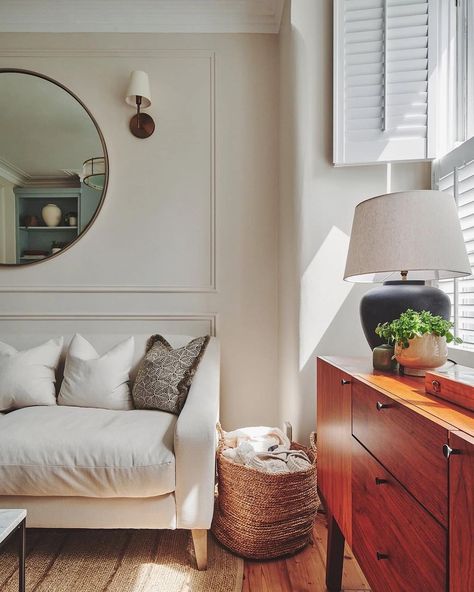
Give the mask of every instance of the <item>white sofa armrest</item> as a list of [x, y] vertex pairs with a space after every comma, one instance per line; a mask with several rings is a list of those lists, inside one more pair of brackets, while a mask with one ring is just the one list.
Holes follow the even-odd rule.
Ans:
[[213, 512], [215, 480], [216, 424], [219, 414], [220, 366], [219, 344], [217, 338], [211, 338], [194, 377], [185, 405], [180, 414], [175, 428], [174, 445], [176, 464], [176, 488], [175, 492], [177, 513], [177, 527], [188, 529], [210, 529]]

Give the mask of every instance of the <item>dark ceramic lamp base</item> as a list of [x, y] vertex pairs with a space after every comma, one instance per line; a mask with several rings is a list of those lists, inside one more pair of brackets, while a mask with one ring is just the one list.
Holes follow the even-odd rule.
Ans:
[[409, 308], [418, 311], [425, 310], [449, 320], [451, 312], [451, 303], [449, 297], [439, 289], [434, 287], [425, 285], [425, 281], [411, 280], [402, 280], [398, 281], [388, 281], [366, 293], [360, 301], [360, 313], [363, 330], [371, 349], [383, 343], [382, 339], [375, 334], [375, 329], [379, 323], [389, 322], [397, 318]]

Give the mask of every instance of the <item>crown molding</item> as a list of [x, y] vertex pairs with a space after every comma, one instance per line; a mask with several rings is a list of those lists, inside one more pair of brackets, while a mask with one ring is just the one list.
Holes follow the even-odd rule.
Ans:
[[90, 32], [146, 33], [279, 33], [284, 0], [129, 0], [125, 2], [121, 0], [46, 0], [36, 0], [1, 0], [0, 5], [0, 32], [75, 33]]
[[21, 185], [24, 187], [33, 187], [56, 188], [81, 188], [81, 183], [78, 176], [64, 175], [66, 176], [32, 176]]
[[28, 182], [30, 175], [18, 167], [14, 165], [8, 161], [0, 157], [0, 176], [15, 185], [22, 185]]
[[74, 171], [69, 171], [65, 170], [63, 176], [40, 176], [30, 175], [25, 171], [4, 159], [0, 159], [0, 176], [15, 185], [23, 187], [33, 186], [54, 187], [80, 187], [80, 182], [78, 174]]

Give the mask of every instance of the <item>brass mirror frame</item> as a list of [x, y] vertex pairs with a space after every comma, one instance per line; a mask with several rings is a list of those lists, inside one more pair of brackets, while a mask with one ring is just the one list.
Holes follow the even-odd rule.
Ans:
[[61, 255], [75, 245], [86, 234], [93, 224], [101, 211], [104, 203], [108, 187], [109, 175], [109, 161], [107, 148], [103, 134], [96, 120], [86, 105], [77, 95], [64, 85], [56, 80], [43, 74], [30, 70], [15, 68], [0, 68], [0, 74], [5, 73], [16, 73], [34, 76], [45, 80], [57, 86], [66, 92], [81, 105], [90, 118], [98, 134], [102, 147], [105, 164], [105, 176], [104, 185], [99, 203], [94, 214], [83, 230], [73, 241], [56, 253], [50, 255], [40, 260], [20, 264], [16, 263], [0, 263], [0, 268], [11, 268], [20, 269], [24, 267], [41, 264], [56, 258]]

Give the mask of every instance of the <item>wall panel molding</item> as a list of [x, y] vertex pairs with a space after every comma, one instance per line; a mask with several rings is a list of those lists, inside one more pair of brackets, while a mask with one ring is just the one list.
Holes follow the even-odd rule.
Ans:
[[201, 322], [206, 320], [209, 324], [209, 334], [215, 337], [217, 326], [217, 313], [187, 314], [142, 314], [120, 313], [108, 314], [75, 312], [66, 314], [36, 313], [32, 314], [22, 313], [0, 313], [0, 322], [5, 321], [76, 321], [146, 321], [155, 322], [164, 321], [189, 322], [196, 321]]
[[172, 293], [184, 293], [188, 294], [201, 293], [206, 293], [208, 294], [217, 293], [216, 287], [184, 286], [163, 286], [141, 285], [36, 285], [11, 285], [9, 286], [0, 286], [0, 293]]
[[[184, 293], [188, 294], [203, 293], [213, 294], [217, 292], [217, 271], [216, 267], [217, 253], [216, 236], [217, 232], [216, 221], [216, 101], [215, 74], [215, 52], [210, 50], [190, 49], [132, 49], [106, 48], [82, 49], [78, 48], [62, 49], [46, 49], [24, 48], [22, 49], [0, 49], [0, 58], [63, 59], [68, 57], [75, 58], [141, 58], [164, 59], [203, 59], [208, 61], [209, 71], [210, 149], [209, 161], [210, 165], [209, 176], [210, 182], [209, 203], [209, 219], [207, 230], [209, 234], [208, 273], [208, 281], [200, 285], [164, 285], [102, 284], [87, 285], [83, 284], [16, 284], [0, 285], [0, 293], [131, 293]], [[16, 68], [15, 64], [8, 65]]]

